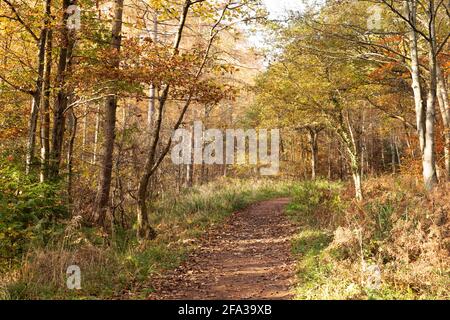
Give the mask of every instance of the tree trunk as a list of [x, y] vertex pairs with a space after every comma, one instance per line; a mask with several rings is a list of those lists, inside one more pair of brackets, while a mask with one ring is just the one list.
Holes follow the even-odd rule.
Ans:
[[[159, 167], [170, 149], [172, 141], [170, 137], [166, 145], [162, 149], [157, 158], [156, 152], [160, 138], [162, 124], [165, 107], [169, 94], [170, 88], [170, 84], [164, 84], [157, 109], [157, 117], [152, 136], [152, 141], [148, 150], [146, 163], [144, 167], [143, 174], [140, 180], [138, 198], [138, 236], [143, 235], [151, 235], [150, 239], [155, 236], [155, 232], [149, 232], [150, 228], [148, 222], [147, 211], [146, 203], [147, 199], [149, 180]], [[193, 4], [197, 1], [185, 0], [183, 5], [180, 19], [174, 42], [172, 53], [175, 56], [178, 52], [190, 7]], [[204, 54], [203, 59], [195, 75], [194, 82], [199, 79], [207, 62], [210, 50], [214, 39], [217, 34], [214, 31], [223, 17], [228, 5], [223, 10], [220, 20], [215, 24], [211, 30], [208, 45]], [[173, 127], [174, 132], [179, 128], [192, 101], [193, 95], [193, 90], [188, 95], [179, 115], [177, 121]], [[145, 240], [145, 238], [140, 237], [140, 240]]]
[[65, 118], [64, 113], [67, 107], [68, 101], [68, 95], [66, 87], [66, 77], [68, 73], [68, 67], [70, 63], [74, 41], [73, 37], [67, 26], [67, 21], [69, 14], [67, 11], [68, 6], [71, 4], [71, 0], [64, 0], [63, 3], [62, 9], [64, 13], [63, 15], [60, 34], [61, 40], [61, 46], [59, 54], [56, 79], [57, 95], [55, 100], [53, 122], [52, 138], [50, 158], [50, 169], [49, 176], [54, 179], [58, 177], [61, 160], [62, 148], [64, 138], [65, 122]]
[[94, 140], [94, 145], [93, 154], [92, 163], [94, 166], [97, 162], [98, 144], [99, 137], [100, 123], [100, 105], [97, 106], [96, 115], [95, 125]]
[[43, 97], [42, 107], [41, 114], [41, 164], [40, 181], [44, 182], [48, 179], [49, 171], [50, 147], [50, 110], [51, 78], [52, 59], [53, 39], [53, 35], [52, 30], [48, 29], [47, 40], [45, 59], [45, 69], [44, 74]]
[[156, 149], [157, 145], [157, 141], [162, 120], [161, 100], [159, 106], [157, 109], [157, 121], [155, 126], [152, 131], [153, 140], [147, 157], [144, 169], [144, 173], [139, 180], [138, 191], [137, 226], [137, 233], [138, 239], [144, 240], [148, 239], [151, 240], [157, 237], [156, 231], [150, 226], [148, 218], [147, 204], [148, 196], [148, 187], [151, 177], [154, 172], [152, 169], [154, 166]]
[[[154, 172], [157, 165], [155, 161], [156, 149], [159, 141], [164, 109], [169, 94], [170, 86], [167, 84], [163, 87], [161, 95], [158, 100], [157, 117], [156, 122], [152, 129], [152, 140], [149, 146], [144, 172], [139, 181], [138, 192], [137, 220], [138, 228], [137, 232], [138, 238], [142, 240], [153, 239], [156, 237], [156, 232], [150, 225], [148, 219], [147, 205], [148, 187], [150, 179]], [[177, 54], [181, 41], [182, 35], [191, 3], [191, 0], [185, 0], [183, 6], [179, 23], [173, 46], [173, 55]]]
[[362, 174], [361, 176], [362, 169], [362, 165], [357, 146], [356, 142], [353, 136], [350, 131], [350, 139], [348, 139], [348, 135], [343, 142], [346, 143], [346, 146], [350, 161], [350, 167], [354, 184], [355, 192], [355, 198], [359, 201], [363, 200], [362, 181]]
[[138, 239], [152, 239], [156, 238], [156, 232], [151, 226], [148, 219], [147, 202], [148, 189], [147, 187], [150, 179], [150, 175], [146, 174], [141, 179], [139, 184], [138, 193], [137, 221], [138, 227], [137, 233]]
[[428, 13], [429, 21], [429, 35], [430, 39], [429, 44], [429, 67], [430, 79], [429, 90], [427, 100], [427, 104], [425, 126], [426, 130], [425, 137], [425, 143], [423, 159], [423, 173], [426, 189], [429, 190], [433, 189], [437, 182], [437, 178], [435, 160], [435, 143], [434, 138], [435, 116], [435, 108], [437, 92], [437, 52], [435, 28], [435, 13], [434, 0], [430, 0], [429, 3]]
[[[150, 95], [149, 100], [148, 110], [147, 121], [148, 130], [149, 134], [151, 132], [151, 128], [153, 121], [153, 117], [155, 109], [156, 93], [156, 88], [154, 84], [150, 84], [149, 95]], [[157, 13], [155, 13], [153, 17], [153, 22], [152, 39], [154, 44], [156, 45], [158, 40], [158, 20]]]
[[35, 156], [35, 149], [36, 133], [37, 123], [39, 111], [40, 98], [41, 94], [36, 91], [33, 95], [32, 99], [30, 117], [28, 128], [27, 152], [26, 157], [26, 174], [29, 174], [34, 161]]
[[[418, 53], [418, 43], [417, 34], [415, 30], [411, 28], [409, 35], [410, 56], [411, 60], [411, 70], [412, 86], [414, 97], [416, 116], [416, 122], [420, 145], [421, 152], [423, 153], [425, 142], [425, 110], [424, 103], [422, 95], [422, 88], [420, 80], [419, 58]], [[409, 15], [411, 23], [415, 26], [416, 24], [416, 6], [415, 1], [408, 1], [407, 7], [409, 10]]]
[[397, 137], [398, 138], [394, 140], [395, 151], [396, 153], [397, 163], [400, 169], [402, 164], [401, 161], [401, 155], [399, 149], [399, 143], [400, 145], [401, 146], [399, 138]]
[[353, 173], [352, 174], [355, 190], [355, 196], [356, 200], [360, 201], [363, 200], [362, 185], [362, 180], [360, 172], [358, 169], [354, 170], [352, 168]]
[[67, 112], [69, 113], [68, 118], [68, 129], [70, 134], [70, 138], [67, 149], [67, 188], [69, 203], [72, 203], [72, 188], [73, 182], [72, 184], [73, 178], [73, 156], [75, 141], [77, 130], [77, 119], [74, 112], [72, 108]]
[[[97, 196], [96, 207], [96, 221], [100, 226], [105, 226], [105, 221], [107, 209], [109, 201], [113, 162], [113, 157], [115, 137], [116, 114], [117, 106], [117, 96], [115, 92], [111, 92], [109, 96], [106, 99], [106, 107], [104, 127], [104, 132], [103, 155], [100, 178], [100, 182]], [[114, 5], [114, 19], [112, 25], [112, 31], [110, 47], [113, 50], [119, 51], [121, 46], [123, 9], [123, 0], [115, 0]], [[115, 68], [119, 67], [119, 59], [118, 57], [113, 66]]]
[[391, 147], [391, 163], [392, 173], [395, 174], [396, 172], [396, 159], [395, 142], [394, 138], [395, 139], [393, 135], [391, 135], [391, 139], [390, 143]]
[[195, 145], [194, 141], [195, 135], [194, 131], [192, 132], [191, 141], [191, 158], [190, 163], [186, 165], [186, 180], [185, 187], [187, 188], [191, 188], [193, 187], [194, 173], [194, 151]]
[[318, 161], [318, 129], [309, 127], [308, 129], [309, 137], [309, 142], [311, 154], [311, 180], [315, 180], [316, 178], [316, 173]]
[[193, 163], [186, 165], [186, 182], [185, 184], [186, 188], [192, 188], [193, 186]]
[[48, 30], [50, 15], [49, 17], [50, 9], [50, 0], [47, 0], [45, 4], [44, 12], [46, 16], [44, 20], [44, 25], [41, 30], [38, 45], [38, 67], [36, 85], [33, 95], [32, 100], [31, 110], [28, 133], [26, 161], [26, 174], [29, 174], [35, 157], [35, 150], [36, 140], [37, 124], [42, 96], [42, 88], [44, 80], [45, 56]]
[[348, 111], [344, 120], [343, 110], [340, 110], [340, 114], [337, 129], [336, 127], [337, 132], [341, 139], [347, 151], [349, 159], [350, 170], [352, 175], [355, 191], [355, 198], [359, 201], [363, 200], [362, 179], [362, 165], [360, 157], [361, 153], [360, 136], [361, 132], [353, 129], [350, 119], [350, 114]]
[[[430, 89], [426, 103], [422, 95], [423, 92], [420, 81], [420, 73], [418, 47], [418, 38], [416, 30], [414, 29], [417, 24], [417, 4], [415, 0], [406, 2], [406, 7], [408, 12], [409, 20], [412, 26], [407, 26], [410, 28], [409, 35], [411, 66], [412, 87], [414, 95], [417, 129], [419, 139], [422, 158], [423, 176], [425, 186], [428, 190], [432, 189], [437, 180], [435, 164], [434, 143], [434, 113], [436, 94], [436, 47], [434, 31], [434, 12], [429, 16], [430, 22], [430, 52], [429, 56], [430, 62]], [[435, 7], [430, 0], [430, 7]]]
[[328, 175], [328, 180], [331, 180], [332, 178], [332, 152], [331, 139], [329, 139], [328, 144], [328, 154], [327, 158], [328, 160], [328, 172], [327, 177]]
[[81, 160], [84, 161], [85, 157], [86, 148], [87, 142], [87, 135], [89, 112], [89, 106], [87, 103], [84, 110], [83, 127], [82, 141], [81, 156]]
[[448, 96], [447, 88], [444, 75], [441, 68], [437, 62], [436, 68], [437, 78], [437, 96], [444, 128], [444, 143], [445, 141], [444, 150], [444, 157], [446, 173], [447, 180], [450, 180], [450, 108]]

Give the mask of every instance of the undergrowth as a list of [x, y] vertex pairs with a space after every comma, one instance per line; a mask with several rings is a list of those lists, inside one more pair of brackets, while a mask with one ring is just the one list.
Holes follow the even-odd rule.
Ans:
[[409, 179], [395, 180], [389, 177], [369, 180], [366, 184], [366, 200], [361, 202], [354, 201], [341, 184], [322, 181], [307, 182], [295, 188], [291, 203], [286, 211], [289, 217], [299, 225], [299, 231], [292, 243], [292, 252], [298, 258], [297, 283], [295, 289], [296, 299], [449, 299], [450, 262], [449, 257], [449, 212], [448, 185], [444, 185], [428, 196]]

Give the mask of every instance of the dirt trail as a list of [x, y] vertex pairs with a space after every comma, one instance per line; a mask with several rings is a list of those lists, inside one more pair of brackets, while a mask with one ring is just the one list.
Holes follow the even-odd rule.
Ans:
[[284, 206], [288, 203], [289, 199], [276, 199], [256, 204], [241, 212], [235, 213], [221, 226], [208, 232], [200, 241], [200, 245], [179, 268], [153, 281], [156, 291], [148, 298], [173, 300], [182, 299], [198, 299], [202, 300], [215, 299], [291, 299], [290, 289], [295, 276], [295, 262], [290, 253], [290, 241], [297, 227], [290, 223], [283, 213]]

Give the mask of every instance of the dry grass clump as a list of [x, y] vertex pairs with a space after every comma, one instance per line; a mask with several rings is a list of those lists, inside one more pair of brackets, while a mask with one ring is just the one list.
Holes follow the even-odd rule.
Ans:
[[[110, 254], [107, 249], [101, 249], [90, 245], [86, 245], [73, 250], [50, 250], [40, 249], [33, 252], [25, 261], [21, 270], [19, 289], [15, 292], [21, 294], [25, 294], [29, 297], [38, 297], [47, 290], [49, 294], [48, 298], [54, 299], [66, 295], [77, 296], [76, 291], [68, 290], [66, 286], [66, 272], [68, 267], [74, 265], [78, 266], [81, 271], [82, 283], [89, 286], [93, 283], [97, 283], [99, 278], [106, 277], [115, 271], [111, 270], [117, 263], [113, 259], [114, 255]], [[95, 297], [95, 293], [103, 289], [94, 290], [90, 290]]]
[[80, 268], [83, 287], [93, 296], [99, 295], [106, 289], [95, 286], [102, 280], [109, 279], [111, 275], [118, 272], [119, 265], [116, 260], [117, 256], [111, 248], [103, 245], [99, 246], [94, 245], [87, 235], [83, 233], [81, 216], [74, 216], [65, 226], [63, 234], [46, 247], [37, 247], [32, 249], [23, 257], [21, 267], [10, 274], [15, 274], [7, 281], [10, 297], [14, 299], [42, 299], [74, 298], [80, 295], [78, 290], [69, 290], [66, 283], [67, 277], [66, 273], [69, 266], [76, 266]]

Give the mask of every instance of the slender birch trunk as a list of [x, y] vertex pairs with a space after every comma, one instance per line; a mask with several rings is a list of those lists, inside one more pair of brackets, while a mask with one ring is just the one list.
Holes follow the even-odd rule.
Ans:
[[318, 129], [309, 127], [308, 130], [309, 135], [308, 135], [311, 154], [311, 180], [315, 180], [316, 179], [316, 175], [318, 160]]
[[68, 112], [68, 129], [70, 137], [69, 142], [67, 148], [67, 188], [69, 203], [72, 203], [72, 197], [73, 175], [73, 157], [75, 141], [76, 136], [77, 132], [77, 122], [78, 120], [72, 108]]
[[87, 135], [88, 121], [89, 109], [89, 105], [86, 104], [84, 111], [83, 126], [82, 144], [81, 160], [83, 161], [85, 157], [85, 153], [87, 142]]
[[429, 84], [429, 88], [426, 106], [425, 125], [425, 144], [423, 158], [423, 173], [426, 189], [429, 190], [433, 189], [437, 182], [436, 166], [435, 161], [435, 143], [434, 139], [435, 133], [435, 108], [437, 93], [437, 51], [435, 27], [435, 13], [434, 0], [429, 0], [428, 14], [429, 24], [429, 71], [430, 75]]
[[37, 129], [37, 124], [39, 115], [44, 79], [45, 57], [48, 29], [49, 26], [50, 0], [47, 0], [44, 7], [44, 12], [45, 16], [44, 20], [44, 24], [41, 30], [38, 42], [38, 59], [37, 57], [38, 65], [37, 76], [35, 89], [32, 98], [31, 111], [29, 123], [26, 159], [26, 174], [30, 174], [31, 167], [35, 159], [35, 152]]
[[[110, 94], [106, 99], [105, 111], [104, 131], [103, 156], [101, 168], [100, 179], [96, 203], [96, 215], [95, 219], [98, 224], [105, 227], [106, 214], [109, 202], [112, 173], [116, 123], [117, 101], [117, 96], [116, 92], [110, 92]], [[112, 28], [110, 48], [116, 51], [120, 51], [121, 46], [122, 34], [123, 6], [124, 0], [115, 0], [114, 5], [114, 19], [112, 23]], [[118, 56], [112, 67], [118, 67], [120, 62]]]
[[96, 113], [94, 137], [94, 145], [92, 163], [94, 165], [96, 165], [97, 161], [98, 147], [99, 134], [100, 126], [100, 105], [98, 105], [97, 108]]
[[[40, 179], [41, 183], [47, 181], [49, 174], [50, 146], [50, 105], [51, 83], [52, 56], [53, 42], [53, 33], [51, 29], [48, 30], [45, 58], [44, 85], [43, 83], [43, 97], [41, 115], [41, 166]], [[50, 10], [49, 13], [50, 16]]]
[[[417, 24], [417, 0], [411, 0], [406, 3], [407, 10], [410, 24], [409, 39], [411, 66], [412, 90], [413, 88], [416, 114], [417, 132], [419, 137], [420, 147], [422, 157], [423, 177], [425, 186], [429, 191], [436, 184], [437, 180], [435, 161], [434, 140], [434, 132], [436, 89], [436, 43], [434, 25], [434, 12], [429, 13], [430, 25], [430, 51], [429, 55], [430, 65], [430, 87], [427, 101], [424, 101], [423, 95], [423, 91], [420, 80], [420, 70], [418, 48], [418, 36], [415, 28]], [[434, 10], [433, 0], [430, 0], [430, 6], [429, 10]]]
[[447, 88], [445, 80], [444, 75], [438, 63], [436, 64], [437, 82], [437, 97], [441, 115], [444, 127], [444, 143], [445, 141], [444, 150], [444, 157], [446, 173], [447, 180], [450, 180], [450, 108]]

